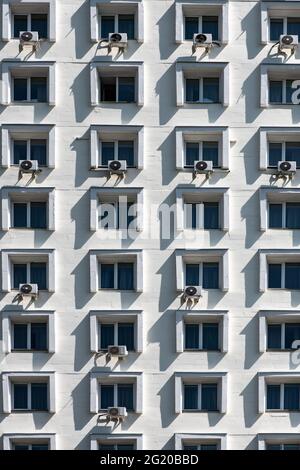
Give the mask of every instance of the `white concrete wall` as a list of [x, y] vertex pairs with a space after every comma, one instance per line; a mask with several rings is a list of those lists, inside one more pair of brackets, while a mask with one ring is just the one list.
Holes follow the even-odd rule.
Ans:
[[[166, 0], [144, 0], [145, 26], [144, 44], [132, 44], [121, 59], [144, 63], [145, 87], [144, 106], [118, 105], [90, 106], [89, 66], [98, 46], [90, 41], [89, 2], [82, 0], [57, 0], [57, 42], [50, 45], [42, 45], [35, 57], [40, 60], [56, 61], [56, 105], [50, 108], [45, 105], [0, 106], [1, 123], [56, 124], [57, 156], [55, 169], [43, 171], [32, 186], [56, 187], [56, 232], [10, 231], [0, 233], [2, 249], [25, 248], [56, 249], [56, 293], [41, 296], [34, 305], [35, 309], [56, 310], [56, 354], [26, 353], [1, 354], [1, 371], [56, 371], [56, 414], [0, 414], [0, 433], [57, 433], [57, 449], [89, 449], [91, 433], [100, 432], [96, 416], [89, 413], [90, 389], [89, 374], [94, 368], [94, 358], [90, 352], [89, 337], [89, 310], [131, 309], [144, 311], [144, 353], [130, 356], [116, 366], [115, 371], [143, 372], [144, 414], [128, 418], [116, 431], [143, 435], [144, 449], [170, 449], [175, 447], [174, 433], [228, 433], [227, 447], [231, 449], [255, 448], [257, 433], [293, 432], [300, 423], [300, 415], [283, 413], [274, 415], [258, 414], [258, 371], [291, 371], [289, 354], [283, 353], [259, 353], [259, 330], [258, 311], [262, 309], [298, 309], [300, 293], [279, 292], [259, 293], [259, 266], [258, 249], [275, 248], [297, 248], [300, 242], [299, 235], [286, 231], [276, 238], [260, 231], [258, 188], [269, 183], [270, 176], [259, 171], [259, 139], [258, 130], [260, 126], [297, 126], [300, 116], [300, 108], [281, 107], [276, 111], [260, 108], [260, 88], [259, 65], [266, 60], [270, 46], [260, 44], [260, 1], [231, 1], [229, 7], [229, 44], [215, 49], [207, 60], [230, 63], [230, 107], [176, 107], [175, 60], [192, 55], [190, 43], [175, 44], [175, 2]], [[214, 236], [202, 234], [197, 241], [184, 243], [178, 240], [143, 240], [140, 235], [134, 242], [101, 241], [98, 233], [89, 231], [89, 190], [91, 186], [102, 186], [107, 179], [98, 172], [89, 171], [89, 127], [93, 125], [145, 125], [145, 166], [143, 171], [132, 171], [120, 186], [144, 187], [145, 229], [155, 225], [159, 234], [160, 221], [147, 218], [149, 203], [174, 202], [176, 185], [191, 182], [191, 173], [176, 171], [175, 126], [230, 126], [230, 173], [216, 173], [204, 186], [230, 187], [230, 219], [229, 232]], [[229, 291], [204, 297], [199, 304], [199, 309], [229, 310], [229, 350], [228, 354], [206, 353], [176, 353], [175, 319], [180, 300], [176, 291], [174, 249], [212, 248], [229, 249]], [[144, 249], [144, 289], [142, 293], [101, 292], [92, 295], [89, 290], [89, 249]], [[228, 372], [228, 409], [226, 414], [212, 417], [202, 413], [174, 414], [175, 391], [174, 372]], [[17, 184], [17, 169], [9, 168], [0, 170], [0, 186]], [[0, 59], [18, 56], [18, 41], [1, 44]], [[0, 306], [3, 310], [11, 304], [14, 293], [1, 293]], [[288, 187], [299, 186], [300, 178], [298, 174]], [[204, 182], [200, 176], [195, 185], [200, 186]]]

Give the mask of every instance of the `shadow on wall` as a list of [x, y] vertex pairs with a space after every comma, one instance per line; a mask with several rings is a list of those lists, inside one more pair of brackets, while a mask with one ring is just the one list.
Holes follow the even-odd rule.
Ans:
[[90, 101], [91, 100], [90, 93], [90, 66], [86, 65], [80, 72], [76, 77], [73, 83], [70, 88], [70, 92], [73, 96], [74, 102], [75, 120], [79, 123], [85, 120], [91, 112], [91, 108]]
[[[174, 189], [165, 199], [161, 202], [162, 206], [166, 206], [166, 213], [163, 209], [159, 209], [159, 217], [160, 239], [160, 250], [166, 250], [169, 246], [175, 239], [176, 221], [176, 216], [173, 210], [171, 213], [170, 210], [171, 208], [175, 208], [176, 200], [176, 193]], [[175, 265], [174, 268], [175, 271]]]
[[39, 248], [43, 246], [49, 239], [53, 234], [53, 232], [52, 231], [44, 230], [34, 230], [34, 248]]
[[171, 183], [177, 175], [178, 171], [176, 168], [176, 140], [175, 131], [173, 130], [167, 136], [158, 148], [161, 153], [162, 180], [162, 185], [167, 185]]
[[239, 101], [241, 97], [245, 97], [245, 112], [246, 122], [250, 124], [257, 119], [257, 117], [261, 114], [262, 110], [260, 106], [260, 66], [257, 66], [253, 71], [243, 82], [241, 94], [237, 101]]
[[246, 447], [245, 450], [258, 450], [258, 444], [257, 437], [254, 437]]
[[259, 2], [249, 11], [249, 13], [241, 19], [241, 26], [243, 31], [241, 35], [246, 34], [246, 42], [248, 57], [248, 59], [254, 59], [262, 49], [264, 47], [261, 43], [259, 45], [261, 33], [260, 28], [260, 18], [261, 12]]
[[259, 334], [258, 336], [259, 328], [259, 317], [257, 313], [247, 324], [240, 334], [244, 335], [245, 343], [245, 350], [244, 369], [250, 369], [260, 357], [263, 354], [259, 352]]
[[243, 158], [245, 169], [245, 175], [247, 184], [251, 185], [251, 184], [255, 183], [260, 176], [259, 167], [259, 154], [260, 150], [259, 137], [259, 131], [257, 131], [247, 142], [241, 150], [243, 153]]
[[175, 378], [173, 374], [164, 384], [157, 394], [160, 396], [160, 405], [161, 427], [166, 428], [170, 426], [172, 422], [176, 419], [177, 415], [175, 412]]
[[260, 230], [260, 225], [259, 221], [260, 217], [260, 210], [259, 193], [257, 190], [244, 204], [241, 208], [241, 219], [245, 221], [246, 228], [245, 241], [245, 248], [247, 249], [252, 247], [262, 235], [262, 233]]
[[89, 413], [90, 407], [90, 377], [88, 373], [77, 385], [72, 391], [73, 413], [74, 424], [75, 430], [81, 430], [96, 416]]
[[[264, 293], [259, 291], [259, 255], [257, 251], [254, 256], [250, 260], [247, 264], [242, 271], [244, 274], [244, 281], [245, 285], [244, 289], [245, 295], [245, 307], [248, 308], [252, 307], [258, 300], [262, 295]], [[251, 290], [250, 288], [251, 285]]]
[[84, 256], [84, 257], [71, 273], [71, 274], [75, 276], [74, 284], [75, 292], [75, 305], [76, 309], [81, 309], [93, 298], [94, 294], [90, 292], [90, 264], [89, 253]]
[[90, 27], [89, 14], [90, 16], [89, 7], [89, 2], [84, 2], [76, 11], [71, 17], [71, 28], [74, 32], [75, 38], [75, 50], [76, 58], [79, 59], [85, 56], [88, 51], [90, 50], [93, 45], [91, 42], [90, 31]]
[[171, 65], [166, 71], [160, 78], [157, 82], [155, 89], [156, 94], [159, 99], [159, 125], [166, 125], [170, 119], [174, 116], [178, 109], [176, 105], [176, 76], [175, 65]]
[[40, 430], [53, 418], [53, 414], [42, 412], [32, 412], [32, 416], [34, 424], [34, 426], [36, 430]]
[[242, 391], [241, 394], [243, 398], [244, 419], [245, 427], [249, 428], [254, 425], [257, 420], [258, 420], [260, 416], [258, 413], [258, 378], [256, 374]]
[[71, 144], [70, 147], [72, 151], [75, 155], [75, 163], [76, 167], [75, 176], [75, 186], [79, 187], [86, 181], [89, 176], [90, 162], [90, 134], [88, 129], [81, 137], [75, 138]]
[[[176, 277], [175, 256], [174, 252], [163, 264], [159, 269], [156, 274], [160, 274], [161, 280], [159, 300], [159, 312], [164, 312], [174, 301], [178, 294], [176, 291]], [[180, 302], [178, 298], [178, 306], [179, 308]]]
[[[178, 353], [176, 353], [176, 317], [175, 319], [176, 312], [173, 310], [166, 310], [157, 320], [150, 329], [148, 333], [147, 340], [147, 344], [154, 343], [159, 343], [159, 370], [164, 371], [168, 369], [171, 364], [175, 361], [178, 356]], [[174, 333], [166, 335], [166, 331]]]
[[159, 32], [159, 43], [160, 59], [165, 60], [169, 58], [171, 54], [175, 52], [179, 45], [175, 43], [175, 4], [166, 10], [166, 11], [159, 19], [157, 23]]
[[71, 209], [71, 219], [75, 224], [75, 234], [74, 249], [79, 249], [83, 247], [92, 236], [94, 234], [89, 230], [90, 224], [90, 192], [86, 191], [80, 199], [76, 203]]
[[162, 451], [175, 450], [175, 436], [172, 436], [162, 447], [161, 449]]
[[79, 371], [91, 360], [92, 354], [90, 351], [90, 341], [89, 343], [90, 335], [90, 318], [87, 312], [83, 312], [84, 317], [82, 319], [75, 329], [71, 333], [75, 338], [75, 343], [74, 366], [74, 370]]

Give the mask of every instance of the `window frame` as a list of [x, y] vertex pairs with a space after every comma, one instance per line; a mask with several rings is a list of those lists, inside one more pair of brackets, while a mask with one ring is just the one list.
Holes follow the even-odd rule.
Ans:
[[[202, 105], [219, 104], [221, 103], [220, 96], [220, 77], [212, 77], [206, 76], [208, 77], [200, 77], [195, 79], [198, 81], [198, 86], [199, 100], [197, 101], [187, 101], [187, 80], [190, 78], [185, 78], [184, 83], [184, 104], [187, 105], [191, 105], [195, 104], [197, 105], [201, 104]], [[217, 101], [209, 102], [210, 101], [205, 101], [204, 90], [204, 79], [207, 79], [205, 78], [209, 79], [213, 78], [217, 78], [218, 80], [218, 93], [219, 97]]]
[[[300, 230], [298, 229], [288, 228], [284, 226], [280, 228], [269, 228], [269, 204], [279, 204], [284, 205], [295, 202], [300, 204], [300, 189], [296, 188], [274, 188], [263, 186], [259, 189], [260, 211], [260, 231], [265, 232], [269, 230], [290, 230], [288, 231]], [[286, 226], [285, 214], [282, 210], [282, 220]]]
[[[183, 271], [184, 285], [185, 287], [190, 285], [186, 280], [186, 269], [188, 265], [194, 264], [198, 265], [199, 273], [199, 284], [197, 284], [201, 289], [201, 291], [215, 290], [219, 290], [220, 288], [220, 273], [221, 269], [220, 265], [220, 261], [209, 261], [203, 260], [205, 261], [201, 261], [194, 263], [189, 263], [184, 262], [184, 273]], [[203, 286], [204, 270], [204, 264], [209, 263], [211, 263], [210, 262], [218, 264], [218, 281], [219, 287], [217, 288], [212, 288], [208, 287], [204, 288]]]
[[267, 404], [267, 384], [276, 385], [288, 383], [293, 384], [298, 383], [300, 388], [300, 372], [258, 372], [258, 412], [259, 414], [283, 412], [290, 413], [300, 413], [300, 407], [299, 410], [291, 411], [280, 409], [276, 410], [269, 410], [266, 408]]
[[[11, 271], [12, 285], [13, 285], [14, 282], [14, 265], [22, 264], [26, 265], [26, 284], [31, 284], [31, 264], [36, 262], [34, 261], [25, 261], [21, 263], [17, 262], [12, 262], [11, 265]], [[48, 272], [47, 265], [47, 261], [42, 261], [40, 262], [46, 264], [46, 282], [47, 286], [49, 285]], [[18, 291], [18, 288], [14, 288], [13, 286], [11, 288], [12, 291]], [[48, 290], [49, 289], [40, 289], [38, 290], [44, 292]]]
[[[25, 229], [36, 230], [47, 230], [48, 225], [49, 227], [48, 214], [49, 214], [48, 203], [47, 201], [32, 201], [22, 202], [22, 204], [26, 205], [26, 214], [27, 222], [26, 227], [16, 227], [14, 226], [15, 222], [14, 211], [15, 205], [21, 203], [21, 201], [11, 201], [12, 208], [11, 215], [11, 221], [12, 225], [11, 229], [16, 229], [21, 230]], [[44, 202], [46, 205], [45, 209], [46, 215], [46, 227], [39, 228], [31, 227], [31, 204], [35, 202]]]
[[281, 349], [271, 350], [267, 348], [268, 332], [268, 325], [273, 323], [276, 324], [300, 323], [300, 312], [296, 310], [288, 309], [290, 310], [260, 310], [258, 314], [259, 322], [259, 353], [271, 352], [275, 351], [278, 353], [291, 352], [291, 350], [285, 349]]
[[[133, 410], [129, 409], [126, 406], [126, 411], [130, 413], [133, 413], [135, 409], [136, 397], [135, 384], [130, 382], [116, 382], [108, 384], [103, 384], [99, 383], [98, 386], [99, 402], [101, 405], [102, 397], [102, 386], [108, 385], [113, 387], [113, 402], [112, 407], [118, 407], [118, 390], [120, 385], [133, 385], [132, 390], [132, 401], [134, 406]], [[100, 412], [105, 412], [107, 408], [105, 408], [99, 407], [98, 413], [102, 413]]]
[[[33, 77], [30, 76], [26, 77], [12, 77], [12, 100], [11, 104], [15, 105], [26, 104], [32, 104], [39, 103], [44, 104], [49, 102], [49, 88], [48, 77], [46, 77], [47, 82], [46, 83], [46, 101], [40, 101], [32, 99], [31, 94], [31, 79], [36, 77]], [[15, 79], [19, 79], [19, 78], [27, 80], [27, 96], [26, 100], [15, 100], [14, 93], [14, 83]], [[44, 77], [37, 77], [39, 78], [46, 78]]]
[[26, 446], [29, 442], [31, 445], [36, 443], [38, 444], [42, 441], [47, 442], [48, 446], [48, 450], [56, 450], [56, 434], [39, 434], [35, 433], [31, 434], [27, 434], [3, 434], [3, 451], [9, 451], [14, 450], [14, 444], [23, 444], [23, 442]]
[[269, 98], [269, 85], [270, 79], [276, 78], [276, 81], [291, 80], [300, 80], [300, 64], [266, 64], [260, 65], [260, 107], [263, 108], [275, 109], [277, 107], [282, 107], [286, 108], [296, 106], [292, 103], [270, 103]]
[[209, 433], [205, 434], [191, 433], [175, 433], [174, 437], [175, 441], [175, 450], [184, 450], [185, 441], [195, 445], [204, 444], [211, 444], [209, 443], [217, 444], [218, 448], [217, 450], [227, 450], [227, 434], [219, 434]]
[[269, 43], [274, 43], [270, 39], [270, 18], [282, 19], [283, 17], [294, 16], [300, 17], [300, 10], [299, 6], [294, 3], [296, 2], [290, 1], [279, 2], [273, 1], [263, 1], [260, 5], [261, 32], [261, 44], [265, 45]]
[[[290, 127], [260, 127], [259, 131], [260, 143], [260, 156], [259, 169], [265, 171], [274, 173], [274, 167], [269, 167], [269, 143], [278, 143], [285, 144], [291, 142], [300, 142], [300, 130]], [[282, 158], [284, 162], [286, 158], [286, 155], [282, 146]], [[288, 187], [283, 189], [289, 189]]]
[[26, 31], [34, 31], [31, 27], [32, 19], [32, 15], [40, 14], [44, 14], [47, 15], [47, 37], [45, 38], [40, 38], [39, 36], [39, 41], [48, 41], [49, 33], [49, 12], [37, 13], [32, 12], [26, 13], [20, 13], [16, 12], [18, 13], [12, 13], [12, 37], [13, 35], [12, 39], [19, 39], [18, 37], [14, 37], [14, 30], [15, 16], [26, 16], [27, 18], [27, 26]]
[[[294, 249], [289, 250], [279, 249], [275, 250], [269, 249], [258, 249], [259, 257], [259, 292], [273, 292], [277, 290], [291, 292], [295, 289], [277, 288], [268, 288], [268, 268], [269, 264], [300, 263], [300, 249]], [[281, 274], [281, 282], [283, 283], [285, 280], [283, 276], [284, 274], [282, 269]]]
[[282, 445], [286, 444], [293, 443], [300, 445], [300, 443], [299, 434], [295, 433], [268, 433], [266, 434], [258, 434], [257, 437], [257, 446], [258, 450], [266, 450], [267, 444], [278, 444]]
[[119, 434], [112, 433], [114, 434], [91, 433], [90, 436], [90, 450], [94, 451], [99, 449], [99, 442], [107, 444], [124, 443], [124, 444], [129, 442], [134, 444], [135, 448], [134, 450], [143, 450], [143, 434], [129, 434], [125, 433]]
[[[98, 272], [99, 284], [99, 290], [101, 291], [105, 291], [134, 292], [136, 288], [132, 289], [119, 289], [118, 284], [119, 268], [119, 264], [123, 262], [124, 261], [115, 260], [117, 261], [105, 261], [99, 262]], [[106, 288], [108, 287], [102, 288], [101, 285], [101, 267], [104, 265], [113, 265], [114, 267], [114, 286], [112, 287]], [[128, 261], [128, 263], [133, 265], [133, 284], [135, 287], [137, 283], [136, 272], [136, 265], [135, 261]]]
[[203, 26], [203, 17], [217, 17], [218, 19], [218, 38], [215, 40], [219, 41], [220, 39], [220, 29], [222, 32], [222, 24], [221, 17], [220, 13], [216, 12], [214, 12], [214, 14], [209, 15], [208, 13], [204, 14], [203, 13], [199, 15], [188, 15], [184, 14], [183, 17], [183, 40], [182, 42], [192, 41], [192, 39], [186, 39], [186, 18], [197, 18], [198, 20], [198, 32], [202, 32]]
[[[47, 382], [37, 382], [43, 384], [47, 383], [47, 410], [41, 410], [33, 408], [32, 407], [32, 384], [36, 382], [15, 382], [11, 384], [12, 388], [12, 411], [13, 413], [20, 412], [48, 412], [49, 408], [49, 383]], [[14, 399], [14, 389], [15, 385], [26, 385], [27, 387], [27, 407], [25, 408], [15, 408]]]
[[[42, 350], [39, 350], [32, 348], [31, 333], [32, 325], [36, 324], [36, 323], [40, 324], [40, 322], [32, 322], [28, 321], [25, 323], [21, 323], [26, 325], [27, 333], [27, 347], [25, 348], [17, 348], [13, 347], [11, 352], [48, 352], [49, 348], [48, 342], [49, 334], [48, 327], [48, 323], [46, 322], [41, 322], [46, 325], [46, 348]], [[14, 322], [12, 326], [12, 343], [14, 346], [15, 334], [15, 326], [19, 324], [21, 324], [17, 322]]]
[[114, 31], [110, 31], [112, 33], [116, 32], [117, 34], [119, 32], [118, 28], [119, 18], [120, 15], [131, 15], [133, 16], [134, 24], [134, 38], [130, 39], [127, 40], [130, 41], [136, 41], [137, 31], [136, 32], [137, 23], [136, 12], [129, 13], [121, 12], [123, 13], [118, 13], [102, 12], [104, 13], [99, 12], [98, 15], [98, 27], [100, 39], [108, 39], [102, 35], [101, 26], [102, 17], [105, 16], [109, 16], [114, 17]]

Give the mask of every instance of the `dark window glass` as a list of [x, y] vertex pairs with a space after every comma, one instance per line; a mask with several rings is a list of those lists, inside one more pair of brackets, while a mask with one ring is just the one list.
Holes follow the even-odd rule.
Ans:
[[126, 228], [135, 228], [135, 223], [132, 223], [135, 221], [136, 217], [136, 206], [134, 209], [135, 204], [134, 202], [130, 202], [125, 205], [126, 208], [127, 220]]
[[22, 384], [16, 383], [13, 385], [14, 401], [14, 408], [15, 410], [22, 409], [28, 409], [28, 389], [27, 384]]
[[134, 39], [134, 15], [127, 15], [123, 14], [118, 16], [118, 32], [121, 33], [127, 33], [127, 39]]
[[48, 444], [32, 444], [32, 451], [45, 451], [49, 450]]
[[31, 101], [43, 102], [47, 102], [47, 78], [45, 77], [31, 77]]
[[184, 387], [184, 409], [187, 410], [193, 410], [198, 409], [198, 385], [191, 385], [185, 384]]
[[46, 290], [47, 288], [47, 264], [45, 263], [31, 263], [30, 266], [30, 282], [38, 285], [38, 289], [41, 290]]
[[14, 160], [14, 164], [19, 164], [19, 161], [28, 159], [27, 158], [27, 143], [26, 141], [18, 140], [14, 140], [13, 145]]
[[27, 283], [27, 265], [25, 264], [15, 264], [17, 263], [13, 264], [13, 285], [14, 289], [19, 289], [19, 285]]
[[203, 288], [206, 289], [218, 289], [219, 287], [219, 267], [218, 263], [203, 263]]
[[112, 450], [116, 450], [116, 446], [113, 444], [109, 445], [111, 444], [99, 444], [99, 450], [106, 451]]
[[25, 78], [14, 78], [13, 82], [14, 90], [13, 97], [14, 95], [14, 101], [27, 101], [27, 79]]
[[14, 38], [19, 38], [20, 34], [20, 32], [23, 32], [28, 30], [27, 19], [27, 15], [14, 15]]
[[291, 229], [300, 229], [300, 203], [286, 203], [286, 228]]
[[285, 288], [290, 289], [300, 289], [300, 264], [296, 263], [286, 263], [285, 266]]
[[133, 384], [118, 384], [117, 392], [118, 398], [118, 406], [122, 407], [126, 407], [126, 409], [130, 411], [134, 409], [133, 400]]
[[134, 445], [132, 444], [117, 444], [116, 446], [116, 450], [121, 451], [130, 450], [134, 450]]
[[216, 323], [204, 323], [202, 327], [203, 329], [203, 349], [206, 350], [215, 350], [215, 351], [219, 349], [219, 325]]
[[268, 267], [268, 288], [281, 288], [281, 264], [269, 264]]
[[21, 324], [15, 323], [13, 327], [13, 334], [14, 342], [13, 349], [27, 349], [27, 324]]
[[116, 78], [114, 77], [101, 77], [101, 101], [106, 102], [116, 102]]
[[212, 39], [214, 40], [218, 40], [219, 36], [218, 29], [218, 17], [214, 16], [203, 16], [202, 19], [202, 32], [208, 34], [212, 34]]
[[269, 228], [282, 228], [282, 204], [269, 204]]
[[132, 263], [118, 263], [118, 289], [121, 290], [134, 290], [134, 264]]
[[114, 146], [114, 142], [102, 142], [101, 145], [101, 165], [106, 166], [108, 165], [108, 161], [114, 160], [115, 158]]
[[270, 141], [269, 146], [269, 167], [277, 167], [278, 162], [282, 160], [282, 144], [280, 143], [271, 143]]
[[203, 160], [208, 161], [212, 161], [213, 163], [213, 167], [218, 167], [219, 165], [219, 155], [218, 157], [219, 151], [219, 147], [218, 142], [212, 142], [204, 141], [203, 144]]
[[218, 202], [207, 202], [205, 203], [204, 204], [204, 229], [218, 229], [219, 227], [219, 206]]
[[185, 209], [185, 227], [189, 229], [196, 229], [200, 227], [200, 211], [201, 205], [196, 203], [186, 203], [184, 207]]
[[298, 169], [299, 167], [300, 169], [300, 142], [286, 142], [286, 155], [285, 160], [288, 161], [295, 161]]
[[281, 445], [279, 444], [267, 444], [266, 446], [266, 450], [273, 451], [278, 451], [282, 450]]
[[268, 343], [267, 348], [270, 349], [281, 349], [281, 325], [279, 324], [269, 324], [268, 327]]
[[31, 406], [32, 410], [46, 411], [48, 408], [48, 387], [47, 383], [32, 383], [31, 386]]
[[300, 385], [298, 384], [284, 384], [284, 409], [287, 410], [298, 410], [300, 409], [299, 402], [300, 397], [299, 393], [300, 389]]
[[47, 227], [47, 203], [45, 202], [31, 202], [30, 207], [30, 211], [31, 215], [30, 224], [31, 228], [38, 229], [46, 229]]
[[186, 267], [186, 283], [185, 281], [186, 286], [199, 286], [199, 264], [187, 264]]
[[14, 446], [14, 450], [21, 451], [28, 451], [29, 449], [29, 445], [23, 444], [15, 444]]
[[298, 450], [299, 452], [300, 448], [300, 445], [298, 444], [284, 444], [283, 446], [283, 450], [287, 451], [292, 450]]
[[199, 80], [197, 79], [186, 79], [186, 102], [199, 102], [200, 98], [199, 91]]
[[13, 227], [18, 228], [26, 228], [27, 226], [27, 204], [25, 203], [14, 203], [13, 208]]
[[273, 41], [279, 41], [280, 35], [284, 34], [283, 33], [283, 19], [275, 18], [271, 18], [270, 21], [270, 40]]
[[285, 349], [292, 349], [292, 345], [295, 340], [300, 340], [300, 324], [285, 323]]
[[115, 31], [115, 20], [114, 16], [101, 16], [101, 38], [104, 39], [108, 39], [110, 33], [116, 32]]
[[202, 444], [200, 448], [201, 451], [213, 451], [217, 450], [217, 445], [215, 444]]
[[127, 166], [132, 167], [134, 166], [134, 142], [132, 141], [118, 141], [118, 160], [124, 160], [127, 162]]
[[203, 102], [206, 103], [217, 103], [220, 101], [219, 96], [219, 78], [203, 78]]
[[199, 160], [199, 143], [195, 142], [186, 142], [186, 162], [185, 166], [194, 166], [194, 162]]
[[199, 450], [197, 445], [184, 445], [183, 448], [183, 450], [195, 451]]
[[133, 351], [134, 349], [134, 324], [130, 323], [119, 323], [118, 326], [118, 344], [120, 345], [124, 345], [126, 346], [128, 351]]
[[280, 81], [270, 81], [269, 84], [269, 101], [270, 103], [279, 104], [277, 103], [281, 104], [282, 102], [282, 82]]
[[292, 35], [298, 35], [300, 38], [300, 18], [296, 18], [290, 17], [291, 18], [287, 18], [287, 34]]
[[41, 166], [46, 166], [47, 164], [47, 141], [44, 139], [31, 139], [30, 144], [30, 159], [33, 160], [37, 160], [40, 167]]
[[107, 349], [109, 345], [114, 345], [115, 341], [114, 340], [114, 324], [101, 324], [101, 335], [100, 339], [101, 343], [101, 349]]
[[38, 350], [45, 351], [48, 349], [47, 344], [47, 324], [45, 323], [32, 323], [31, 326], [31, 349], [34, 350]]
[[185, 17], [185, 40], [193, 40], [194, 33], [195, 34], [199, 33], [199, 18], [197, 17]]
[[101, 385], [101, 409], [106, 409], [114, 406], [114, 386], [112, 385]]
[[293, 80], [286, 80], [286, 103], [292, 104], [292, 95], [295, 90], [292, 87]]
[[199, 325], [197, 324], [185, 324], [185, 349], [199, 349]]
[[31, 30], [33, 31], [37, 31], [39, 36], [39, 39], [46, 39], [48, 36], [48, 21], [47, 14], [32, 14], [31, 17]]
[[108, 289], [106, 288], [113, 289], [114, 287], [114, 264], [101, 264], [101, 288]]
[[134, 102], [135, 100], [135, 81], [134, 77], [119, 77], [118, 84], [118, 102]]
[[201, 389], [201, 410], [206, 411], [217, 411], [218, 407], [217, 402], [217, 390], [218, 392], [217, 384], [202, 384]]
[[269, 410], [276, 409], [280, 409], [280, 385], [272, 385], [268, 384], [267, 387], [267, 404], [266, 408]]

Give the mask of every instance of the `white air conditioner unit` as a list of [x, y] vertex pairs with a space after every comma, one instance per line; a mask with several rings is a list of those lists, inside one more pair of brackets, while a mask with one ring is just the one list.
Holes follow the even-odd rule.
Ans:
[[198, 298], [202, 296], [202, 290], [200, 286], [186, 286], [184, 290], [184, 298], [189, 299], [200, 299]]
[[121, 174], [127, 171], [127, 164], [126, 160], [111, 160], [113, 161], [108, 161], [108, 168], [111, 173], [117, 174]]
[[23, 296], [37, 296], [38, 294], [38, 285], [36, 284], [29, 284], [25, 283], [27, 284], [20, 284], [19, 287], [19, 293]]
[[126, 407], [109, 407], [107, 410], [107, 416], [111, 419], [122, 419], [127, 416], [127, 412]]
[[213, 162], [211, 161], [196, 161], [194, 164], [194, 172], [197, 173], [204, 173], [208, 174], [213, 172]]
[[117, 357], [124, 357], [128, 355], [127, 347], [124, 345], [118, 346], [120, 345], [109, 345], [108, 348], [108, 353], [110, 356]]
[[127, 37], [127, 33], [119, 33], [113, 32], [115, 33], [109, 33], [109, 36], [108, 41], [110, 46], [112, 47], [116, 47], [123, 48], [127, 47], [128, 40]]
[[21, 31], [19, 35], [20, 43], [24, 45], [34, 45], [39, 41], [39, 37], [38, 32], [34, 31]]
[[280, 161], [279, 160], [277, 170], [278, 168], [278, 172], [284, 175], [292, 175], [296, 173], [296, 162], [294, 161]]
[[38, 171], [38, 161], [36, 160], [23, 160], [19, 161], [19, 170], [24, 173], [33, 173]]
[[193, 43], [194, 47], [207, 47], [213, 45], [212, 34], [200, 33], [195, 33], [193, 37]]
[[280, 37], [279, 44], [281, 49], [292, 49], [298, 46], [298, 35], [280, 35]]

